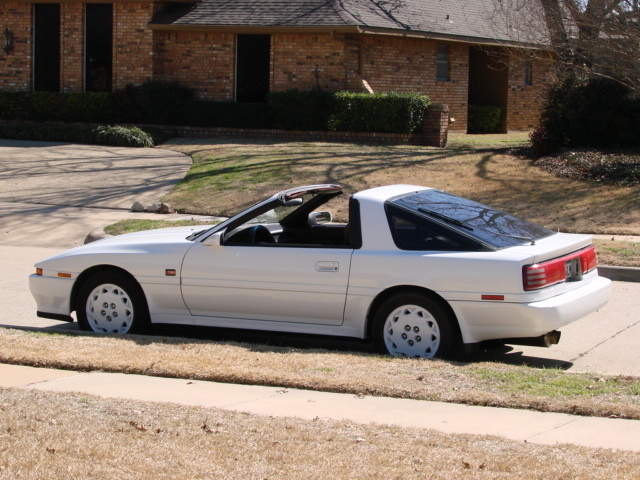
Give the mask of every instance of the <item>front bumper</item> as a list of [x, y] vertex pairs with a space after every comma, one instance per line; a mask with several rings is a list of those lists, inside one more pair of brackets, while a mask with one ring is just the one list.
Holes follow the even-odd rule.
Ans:
[[611, 295], [611, 281], [603, 277], [598, 277], [582, 287], [542, 301], [526, 303], [452, 301], [450, 303], [459, 321], [464, 344], [471, 344], [494, 339], [537, 337], [571, 323], [592, 313], [605, 306]]
[[48, 318], [52, 318], [57, 320], [72, 321], [70, 316], [71, 310], [71, 294], [74, 283], [73, 279], [42, 276], [33, 274], [29, 278], [29, 285], [31, 293], [35, 300], [37, 305], [37, 313], [39, 317]]

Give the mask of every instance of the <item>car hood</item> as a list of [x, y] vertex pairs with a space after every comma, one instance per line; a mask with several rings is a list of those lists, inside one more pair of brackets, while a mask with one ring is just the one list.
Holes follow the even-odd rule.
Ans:
[[102, 239], [91, 243], [123, 243], [143, 241], [148, 241], [152, 242], [163, 241], [163, 239], [185, 238], [196, 232], [203, 231], [211, 228], [211, 226], [203, 225], [194, 225], [192, 226], [186, 226], [174, 227], [141, 231], [113, 236]]
[[40, 262], [36, 266], [41, 266], [46, 263], [65, 263], [70, 261], [81, 268], [90, 263], [109, 263], [120, 264], [119, 259], [134, 255], [140, 260], [140, 254], [159, 256], [169, 259], [182, 256], [195, 243], [187, 239], [192, 233], [206, 229], [201, 226], [188, 226], [144, 231], [110, 237], [68, 250]]

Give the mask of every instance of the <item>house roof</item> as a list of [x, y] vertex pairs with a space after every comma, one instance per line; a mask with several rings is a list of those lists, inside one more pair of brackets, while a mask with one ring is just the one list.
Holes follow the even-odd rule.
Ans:
[[[401, 35], [408, 35], [485, 43], [501, 43], [539, 45], [547, 44], [546, 28], [539, 18], [523, 22], [521, 18], [515, 23], [531, 25], [531, 21], [537, 21], [541, 25], [523, 30], [514, 28], [512, 16], [504, 13], [504, 3], [499, 0], [278, 0], [201, 0], [191, 5], [175, 4], [158, 12], [150, 23], [152, 28], [190, 29], [197, 28], [236, 30], [248, 29], [270, 31], [293, 29], [319, 29]], [[525, 3], [531, 4], [538, 0], [533, 0]]]

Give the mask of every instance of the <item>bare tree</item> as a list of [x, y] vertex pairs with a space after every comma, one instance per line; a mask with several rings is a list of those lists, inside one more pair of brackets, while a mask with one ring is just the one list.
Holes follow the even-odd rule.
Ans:
[[616, 80], [640, 94], [640, 0], [495, 0], [495, 10], [491, 13], [498, 18], [522, 39], [532, 38], [541, 32], [532, 30], [540, 28], [540, 22], [532, 21], [542, 19], [548, 41], [560, 62], [559, 74], [563, 76], [578, 75], [600, 76]]

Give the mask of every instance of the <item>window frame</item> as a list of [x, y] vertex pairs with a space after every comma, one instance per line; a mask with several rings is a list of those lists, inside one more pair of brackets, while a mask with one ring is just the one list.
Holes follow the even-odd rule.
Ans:
[[445, 44], [438, 44], [436, 51], [436, 81], [441, 82], [446, 82], [450, 81], [450, 60], [449, 62], [450, 50], [449, 45]]

